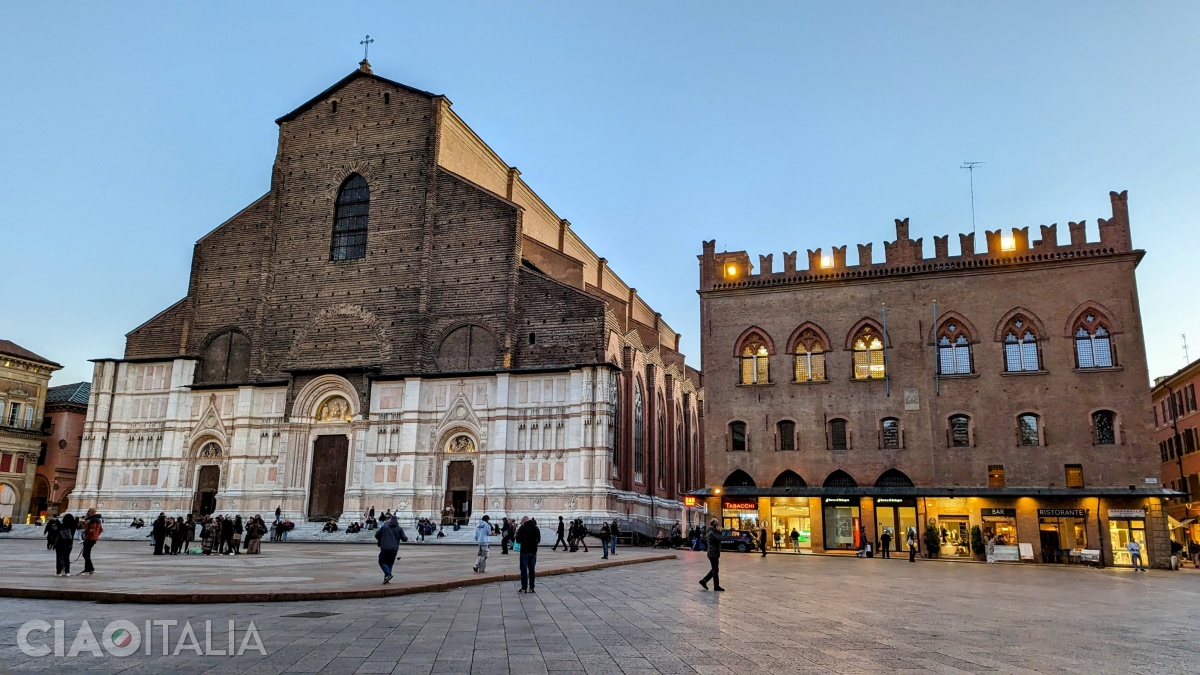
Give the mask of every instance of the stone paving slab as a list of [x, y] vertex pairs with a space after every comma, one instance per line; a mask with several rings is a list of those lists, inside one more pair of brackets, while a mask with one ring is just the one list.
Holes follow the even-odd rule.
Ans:
[[[153, 555], [147, 544], [120, 541], [100, 542], [91, 553], [98, 572], [91, 576], [55, 577], [55, 555], [40, 541], [8, 540], [0, 548], [0, 597], [62, 599], [119, 603], [154, 603], [289, 602], [299, 601], [360, 599], [444, 591], [464, 586], [519, 580], [519, 554], [501, 554], [499, 545], [492, 548], [485, 574], [473, 573], [477, 547], [449, 547], [416, 543], [402, 544], [391, 584], [383, 585], [377, 561], [378, 548], [351, 544], [263, 543], [261, 555]], [[587, 553], [539, 548], [537, 571], [538, 577], [565, 574], [675, 558], [674, 554], [627, 547], [605, 561], [597, 548]], [[72, 573], [77, 575], [83, 568], [79, 543], [72, 553]]]

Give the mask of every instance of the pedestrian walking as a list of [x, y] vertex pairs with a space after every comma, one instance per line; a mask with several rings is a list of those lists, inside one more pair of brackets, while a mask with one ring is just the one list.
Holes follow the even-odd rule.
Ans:
[[1183, 550], [1183, 545], [1176, 540], [1171, 540], [1170, 549], [1170, 570], [1180, 570], [1181, 557]]
[[1134, 566], [1134, 571], [1146, 571], [1141, 556], [1141, 544], [1132, 538], [1128, 543], [1126, 547]]
[[766, 557], [767, 551], [767, 531], [765, 525], [760, 524], [758, 535], [759, 546], [761, 550], [761, 557]]
[[602, 559], [608, 559], [609, 555], [609, 541], [611, 537], [611, 530], [608, 523], [603, 523], [598, 536], [601, 542], [603, 552]]
[[916, 527], [911, 526], [907, 528], [906, 535], [906, 543], [909, 553], [909, 562], [914, 563], [917, 551]]
[[617, 542], [620, 535], [620, 530], [617, 519], [613, 519], [610, 530], [611, 535], [610, 548], [610, 553], [615, 556], [617, 553]]
[[885, 529], [880, 538], [880, 548], [881, 558], [890, 559], [890, 555], [892, 538], [891, 529]]
[[56, 515], [48, 520], [44, 528], [44, 534], [46, 538], [47, 550], [53, 550], [57, 542], [59, 531], [62, 527], [61, 522]]
[[393, 515], [376, 533], [375, 538], [380, 549], [378, 557], [378, 563], [384, 575], [383, 584], [389, 584], [393, 577], [393, 567], [397, 558], [399, 543], [408, 541], [406, 534], [400, 526], [397, 518]]
[[[74, 543], [73, 528], [68, 526], [69, 525], [74, 525], [74, 517], [69, 514], [64, 518], [63, 528], [62, 526], [58, 533], [58, 537], [55, 543], [56, 567], [56, 576], [70, 576], [70, 558]], [[68, 524], [67, 519], [70, 519], [70, 523]]]
[[491, 532], [490, 517], [485, 514], [477, 525], [475, 532], [475, 541], [478, 545], [477, 558], [473, 571], [479, 573], [485, 572], [489, 551]]
[[540, 540], [540, 531], [535, 520], [528, 517], [523, 517], [515, 538], [519, 549], [520, 559], [519, 563], [521, 579], [521, 586], [520, 593], [536, 593], [535, 586], [536, 572], [535, 574], [537, 550]]
[[1188, 553], [1192, 561], [1195, 568], [1200, 568], [1200, 543], [1198, 543], [1194, 540], [1190, 540], [1188, 546]]
[[165, 513], [161, 512], [152, 524], [151, 536], [153, 541], [154, 549], [153, 555], [163, 555], [163, 548], [167, 534], [167, 525]]
[[85, 517], [85, 522], [83, 530], [82, 556], [85, 566], [80, 575], [93, 575], [95, 570], [91, 556], [91, 552], [98, 541], [103, 531], [102, 519], [95, 508], [89, 508]]
[[512, 520], [505, 516], [502, 520], [501, 536], [502, 554], [508, 554], [508, 549], [514, 535], [514, 528]]
[[573, 525], [576, 541], [576, 548], [581, 545], [585, 553], [589, 552], [585, 539], [588, 533], [586, 526], [583, 523], [582, 519], [577, 519]]
[[564, 539], [565, 531], [566, 531], [564, 518], [560, 515], [558, 518], [557, 533], [557, 538], [552, 548], [552, 551], [556, 551], [559, 543], [563, 544], [565, 550], [569, 549], [568, 542]]
[[991, 535], [985, 542], [985, 559], [987, 564], [993, 564], [997, 562], [995, 553], [996, 539], [995, 535]]
[[719, 559], [721, 551], [721, 533], [718, 527], [718, 520], [712, 519], [706, 536], [707, 550], [707, 555], [710, 565], [710, 572], [698, 582], [708, 591], [707, 581], [712, 580], [714, 584], [713, 590], [716, 592], [724, 591], [719, 582]]

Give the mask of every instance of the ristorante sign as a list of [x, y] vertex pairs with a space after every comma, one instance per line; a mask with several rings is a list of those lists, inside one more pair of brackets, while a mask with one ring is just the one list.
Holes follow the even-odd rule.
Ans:
[[1085, 518], [1087, 514], [1087, 509], [1066, 509], [1042, 508], [1037, 510], [1038, 517], [1057, 518]]

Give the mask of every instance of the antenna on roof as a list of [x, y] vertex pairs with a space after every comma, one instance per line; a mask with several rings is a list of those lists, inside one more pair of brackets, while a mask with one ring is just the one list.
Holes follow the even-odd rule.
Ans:
[[1186, 333], [1181, 334], [1182, 344], [1183, 349], [1185, 356], [1185, 362], [1190, 364], [1190, 359], [1188, 353], [1188, 349], [1187, 338]]
[[973, 170], [978, 166], [985, 164], [987, 162], [977, 161], [965, 161], [959, 168], [969, 170], [970, 176], [970, 189], [971, 201], [972, 223], [972, 232], [974, 236], [976, 232], [974, 199], [973, 192]]

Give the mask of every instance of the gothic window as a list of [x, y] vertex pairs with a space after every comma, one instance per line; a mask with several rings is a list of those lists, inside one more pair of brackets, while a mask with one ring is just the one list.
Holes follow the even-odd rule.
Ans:
[[807, 487], [806, 481], [798, 474], [791, 470], [783, 470], [775, 480], [772, 487]]
[[247, 381], [249, 377], [250, 349], [250, 340], [239, 331], [226, 331], [210, 341], [202, 354], [200, 368], [200, 381], [204, 383], [238, 383]]
[[1089, 312], [1078, 322], [1075, 332], [1076, 367], [1083, 369], [1096, 368], [1107, 368], [1115, 366], [1109, 332], [1102, 320], [1095, 312]]
[[1018, 416], [1018, 429], [1019, 445], [1024, 446], [1035, 446], [1040, 445], [1040, 419], [1036, 414], [1026, 413]]
[[642, 388], [640, 381], [635, 379], [633, 410], [634, 415], [633, 445], [634, 481], [639, 482], [644, 482], [644, 404]]
[[900, 421], [896, 418], [884, 418], [881, 423], [881, 447], [884, 449], [899, 449], [901, 446]]
[[950, 416], [948, 421], [949, 427], [949, 438], [951, 447], [968, 447], [971, 445], [970, 422], [970, 417], [962, 414]]
[[608, 431], [608, 445], [611, 450], [613, 470], [615, 471], [618, 465], [618, 443], [620, 423], [620, 399], [619, 392], [620, 382], [619, 375], [615, 373], [611, 373], [609, 387], [609, 401], [611, 409], [611, 420]]
[[724, 487], [756, 487], [756, 483], [749, 474], [742, 470], [738, 469], [731, 473], [724, 482]]
[[971, 338], [959, 323], [952, 320], [944, 323], [937, 336], [939, 369], [941, 375], [971, 374], [972, 370], [970, 343]]
[[331, 260], [348, 260], [364, 258], [366, 251], [370, 194], [369, 186], [361, 175], [353, 174], [345, 180], [337, 196], [331, 250]]
[[838, 488], [853, 488], [858, 487], [856, 480], [849, 474], [843, 470], [839, 469], [828, 475], [823, 484], [823, 487]]
[[730, 451], [747, 451], [747, 439], [746, 426], [745, 422], [739, 421], [734, 421], [729, 425]]
[[1116, 443], [1115, 422], [1115, 412], [1104, 410], [1092, 413], [1092, 420], [1095, 442], [1098, 445], [1111, 445]]
[[876, 480], [875, 487], [886, 488], [910, 488], [915, 486], [910, 478], [904, 473], [896, 469], [888, 469]]
[[740, 383], [744, 385], [765, 384], [770, 383], [769, 372], [769, 353], [764, 339], [758, 333], [752, 333], [744, 340], [740, 353]]
[[655, 469], [658, 485], [661, 488], [665, 487], [664, 479], [666, 463], [666, 421], [663, 402], [661, 396], [658, 400], [658, 406], [659, 410], [657, 420], [657, 461]]
[[1021, 315], [1016, 315], [1009, 321], [1004, 330], [1005, 370], [1009, 372], [1023, 372], [1040, 370], [1040, 362], [1037, 342], [1038, 338], [1031, 324], [1027, 318]]
[[778, 447], [778, 451], [793, 451], [796, 449], [795, 438], [795, 422], [788, 420], [783, 420], [777, 423]]
[[882, 339], [872, 326], [864, 326], [858, 333], [853, 341], [854, 380], [883, 379], [885, 375], [884, 354], [884, 347]]
[[849, 435], [847, 425], [847, 420], [838, 418], [830, 420], [828, 432], [829, 436], [829, 448], [835, 450], [845, 450], [849, 449]]
[[684, 490], [682, 479], [682, 468], [685, 466], [683, 457], [684, 453], [683, 442], [683, 426], [680, 422], [682, 411], [677, 408], [676, 418], [674, 445], [674, 468], [673, 472], [676, 477], [676, 489], [680, 491]]
[[795, 346], [794, 381], [799, 382], [826, 381], [825, 359], [826, 355], [826, 348], [820, 336], [813, 329], [805, 329], [798, 338]]

